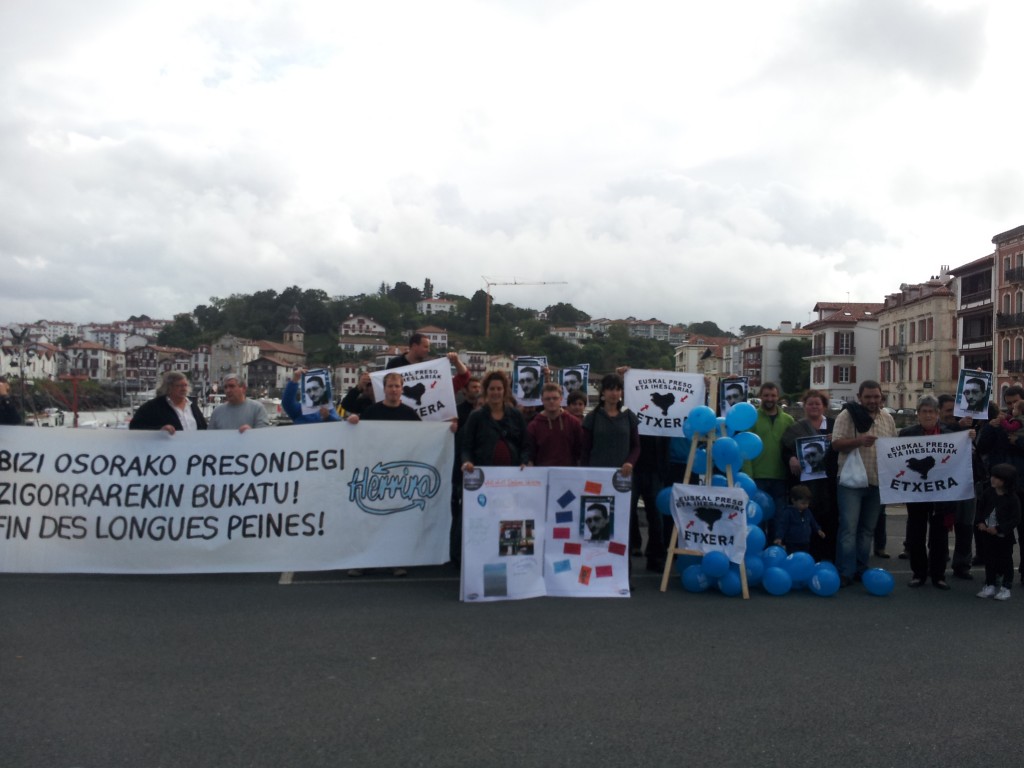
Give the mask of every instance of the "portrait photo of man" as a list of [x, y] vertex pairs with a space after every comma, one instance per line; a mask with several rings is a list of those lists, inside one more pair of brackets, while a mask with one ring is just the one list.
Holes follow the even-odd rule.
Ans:
[[540, 400], [540, 370], [536, 366], [530, 365], [526, 365], [518, 369], [518, 384], [520, 395], [520, 399], [524, 401]]
[[991, 393], [991, 374], [986, 372], [972, 371], [961, 371], [958, 389], [957, 405], [954, 413], [958, 416], [969, 416], [986, 417]]
[[810, 437], [796, 439], [796, 450], [801, 466], [801, 481], [826, 477], [825, 460], [827, 448], [825, 441], [819, 438]]
[[581, 531], [584, 541], [599, 542], [611, 541], [613, 533], [613, 499], [606, 497], [582, 497], [581, 504], [583, 512], [581, 519]]
[[330, 404], [330, 394], [329, 381], [325, 371], [318, 371], [305, 374], [303, 381], [303, 408], [316, 409]]
[[566, 394], [580, 390], [583, 384], [583, 375], [581, 371], [576, 369], [570, 369], [563, 372], [563, 387]]
[[726, 415], [731, 407], [738, 403], [747, 401], [747, 382], [746, 378], [739, 378], [735, 379], [730, 379], [720, 382], [720, 415]]

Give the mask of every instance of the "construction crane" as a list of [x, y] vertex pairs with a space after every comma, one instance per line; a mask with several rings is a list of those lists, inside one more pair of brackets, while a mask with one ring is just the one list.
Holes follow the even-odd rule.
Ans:
[[510, 281], [501, 281], [493, 280], [485, 276], [481, 276], [487, 287], [487, 297], [485, 313], [485, 338], [489, 338], [490, 328], [491, 292], [491, 287], [495, 285], [506, 286], [535, 285], [546, 285], [569, 284], [565, 281], [521, 281], [515, 278]]

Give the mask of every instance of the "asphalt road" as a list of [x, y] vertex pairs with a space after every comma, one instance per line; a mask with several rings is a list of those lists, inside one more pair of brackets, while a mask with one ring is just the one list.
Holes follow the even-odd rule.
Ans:
[[300, 573], [287, 585], [276, 574], [180, 576], [0, 576], [0, 768], [146, 766], [712, 766], [1016, 766], [1024, 741], [1019, 658], [1024, 590], [1005, 603], [975, 598], [980, 582], [953, 582], [953, 592], [906, 588], [906, 561], [890, 560], [898, 585], [892, 597], [871, 597], [858, 585], [827, 599], [800, 592], [774, 599], [756, 588], [749, 602], [716, 594], [689, 595], [674, 581], [664, 595], [655, 576], [636, 573], [632, 599], [545, 599], [478, 605], [459, 604], [457, 574], [446, 568], [415, 568], [407, 579]]

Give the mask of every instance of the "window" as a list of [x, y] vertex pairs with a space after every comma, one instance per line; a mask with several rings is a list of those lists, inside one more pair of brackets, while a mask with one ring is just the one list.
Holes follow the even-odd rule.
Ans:
[[927, 320], [927, 339], [931, 341], [934, 337], [934, 319], [930, 317]]
[[909, 342], [913, 344], [916, 340], [916, 323], [910, 322], [909, 326], [910, 334]]
[[1010, 298], [1009, 294], [1004, 294], [1002, 297], [1002, 312], [1005, 316], [1010, 314]]

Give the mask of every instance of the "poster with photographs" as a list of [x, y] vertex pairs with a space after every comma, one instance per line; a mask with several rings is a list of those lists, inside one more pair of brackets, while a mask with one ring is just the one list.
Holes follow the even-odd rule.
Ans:
[[676, 484], [672, 486], [672, 513], [678, 532], [678, 548], [703, 554], [712, 551], [720, 551], [726, 554], [731, 562], [738, 564], [742, 562], [745, 554], [747, 529], [747, 493], [740, 487], [723, 487]]
[[446, 421], [457, 417], [456, 402], [452, 381], [451, 364], [446, 356], [421, 363], [372, 372], [371, 377], [375, 399], [378, 403], [384, 399], [384, 379], [388, 374], [399, 373], [403, 378], [402, 402], [415, 410], [423, 421]]
[[718, 392], [718, 415], [723, 416], [727, 415], [731, 407], [740, 402], [747, 402], [748, 398], [748, 377], [737, 377], [719, 381]]
[[568, 597], [629, 597], [629, 510], [631, 483], [616, 470], [605, 468], [553, 468], [549, 470], [547, 505], [547, 533], [545, 551], [545, 578], [548, 595]]
[[546, 595], [543, 571], [543, 543], [545, 532], [547, 470], [542, 468], [494, 467], [477, 467], [463, 477], [463, 536], [460, 599], [466, 602], [482, 602], [531, 598]]
[[704, 404], [706, 392], [704, 375], [700, 374], [658, 370], [628, 369], [624, 377], [624, 403], [638, 418], [640, 435], [667, 436], [672, 437], [681, 435], [683, 422], [693, 407]]
[[520, 357], [515, 360], [513, 375], [513, 388], [516, 401], [519, 405], [530, 406], [538, 406], [542, 405], [541, 391], [544, 384], [544, 369], [548, 366], [546, 355], [537, 357]]
[[581, 363], [559, 370], [559, 383], [562, 388], [563, 397], [562, 404], [565, 407], [568, 403], [568, 398], [571, 393], [578, 391], [589, 397], [589, 364], [585, 363]]
[[801, 467], [800, 481], [803, 482], [811, 480], [826, 479], [825, 459], [830, 445], [824, 436], [811, 436], [796, 439], [795, 444], [796, 455]]
[[321, 407], [333, 408], [331, 377], [329, 369], [313, 369], [308, 371], [303, 375], [301, 383], [301, 408], [303, 414], [315, 413], [320, 411]]
[[961, 370], [959, 376], [954, 414], [957, 418], [967, 416], [977, 419], [988, 420], [988, 407], [992, 392], [992, 372]]

